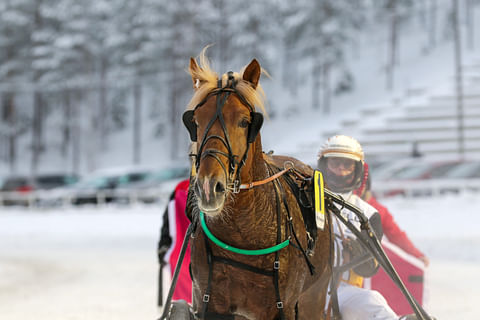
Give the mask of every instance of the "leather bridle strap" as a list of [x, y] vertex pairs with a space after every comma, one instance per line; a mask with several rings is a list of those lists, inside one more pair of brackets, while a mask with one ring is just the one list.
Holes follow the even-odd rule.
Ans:
[[[200, 159], [206, 156], [210, 155], [214, 153], [219, 153], [228, 157], [230, 163], [234, 160], [234, 159], [227, 130], [226, 129], [225, 123], [223, 118], [222, 109], [230, 93], [228, 92], [223, 96], [223, 100], [221, 97], [222, 90], [218, 90], [215, 94], [217, 95], [216, 104], [216, 112], [214, 116], [210, 120], [205, 131], [198, 151], [199, 157], [197, 157], [196, 164], [197, 170], [199, 166]], [[210, 150], [205, 156], [202, 151], [206, 144], [208, 140], [212, 139], [212, 138], [220, 140], [224, 144], [228, 151], [228, 155], [224, 153], [217, 150]], [[207, 136], [211, 127], [213, 126], [213, 123], [218, 119], [221, 125], [225, 138], [217, 135], [213, 135]], [[195, 108], [197, 108], [201, 105], [199, 105]]]
[[238, 187], [240, 191], [242, 190], [246, 190], [251, 189], [257, 186], [265, 184], [274, 180], [278, 178], [290, 170], [292, 169], [290, 168], [286, 168], [281, 171], [280, 171], [273, 175], [263, 180], [255, 181], [250, 183], [244, 184], [242, 184]]
[[[196, 166], [197, 171], [200, 164], [200, 160], [207, 156], [212, 156], [222, 167], [226, 176], [233, 180], [233, 188], [227, 185], [227, 189], [233, 189], [234, 192], [238, 192], [239, 180], [237, 176], [246, 159], [250, 144], [248, 142], [245, 152], [239, 161], [239, 155], [233, 154], [227, 128], [223, 117], [222, 110], [229, 96], [233, 93], [235, 93], [248, 109], [253, 113], [254, 109], [250, 103], [235, 89], [236, 82], [233, 75], [233, 72], [228, 72], [228, 82], [226, 87], [222, 87], [222, 79], [218, 80], [217, 88], [206, 96], [201, 102], [196, 105], [194, 111], [205, 103], [211, 95], [216, 95], [216, 110], [215, 114], [210, 120], [203, 135], [197, 154], [195, 166]], [[228, 153], [212, 149], [203, 150], [206, 144], [211, 139], [219, 139], [227, 149]], [[216, 135], [208, 135], [209, 132], [214, 123], [218, 119], [225, 137], [223, 137]], [[228, 158], [229, 163], [228, 168], [224, 166], [217, 154]]]

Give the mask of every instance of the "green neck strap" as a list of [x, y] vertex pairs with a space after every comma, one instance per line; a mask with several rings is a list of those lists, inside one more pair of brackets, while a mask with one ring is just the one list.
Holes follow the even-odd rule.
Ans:
[[274, 246], [268, 248], [255, 250], [251, 250], [236, 248], [224, 243], [217, 238], [211, 233], [206, 224], [204, 216], [204, 212], [200, 211], [200, 220], [202, 228], [209, 239], [213, 242], [218, 246], [226, 250], [236, 253], [246, 255], [259, 255], [268, 254], [279, 250], [289, 245], [290, 240], [288, 239]]

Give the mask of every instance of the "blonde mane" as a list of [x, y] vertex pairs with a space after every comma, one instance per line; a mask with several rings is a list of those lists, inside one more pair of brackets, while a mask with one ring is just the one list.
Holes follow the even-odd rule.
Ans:
[[[187, 106], [187, 110], [191, 110], [199, 103], [213, 90], [217, 88], [218, 74], [210, 67], [210, 63], [205, 53], [208, 46], [202, 50], [199, 56], [199, 69], [195, 71], [189, 71], [189, 73], [193, 79], [197, 79], [197, 88], [192, 98]], [[254, 108], [259, 109], [266, 115], [265, 105], [266, 99], [264, 91], [260, 84], [258, 84], [255, 90], [249, 82], [243, 80], [243, 73], [246, 67], [245, 65], [239, 73], [235, 72], [234, 77], [237, 82], [236, 89]], [[227, 84], [228, 75], [223, 73], [222, 78], [222, 88]], [[266, 71], [262, 69], [262, 73], [269, 75]]]

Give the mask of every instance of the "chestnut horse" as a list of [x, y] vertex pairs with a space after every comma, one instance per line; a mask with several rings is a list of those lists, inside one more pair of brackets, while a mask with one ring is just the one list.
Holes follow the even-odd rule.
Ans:
[[193, 153], [194, 159], [187, 211], [196, 227], [190, 240], [191, 250], [191, 272], [193, 283], [193, 309], [198, 319], [323, 319], [328, 283], [331, 276], [332, 242], [329, 218], [323, 229], [317, 229], [313, 210], [308, 204], [301, 205], [298, 198], [302, 198], [303, 188], [314, 172], [310, 167], [293, 158], [269, 155], [262, 152], [261, 137], [258, 133], [263, 121], [263, 116], [256, 108], [264, 111], [264, 94], [259, 82], [262, 69], [255, 58], [240, 74], [230, 72], [219, 78], [210, 66], [203, 50], [200, 56], [200, 65], [194, 58], [190, 59], [189, 72], [193, 80], [194, 94], [183, 117], [193, 143]]

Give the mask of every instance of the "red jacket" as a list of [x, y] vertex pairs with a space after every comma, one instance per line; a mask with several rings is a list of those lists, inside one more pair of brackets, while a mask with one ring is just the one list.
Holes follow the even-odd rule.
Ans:
[[418, 258], [425, 256], [421, 251], [417, 249], [404, 231], [398, 226], [393, 217], [386, 207], [379, 203], [376, 198], [372, 195], [367, 202], [376, 209], [377, 209], [381, 217], [382, 226], [384, 234], [388, 239], [388, 240], [402, 249], [406, 252]]
[[[173, 249], [171, 253], [169, 262], [171, 267], [171, 274], [173, 275], [180, 253], [186, 231], [190, 223], [185, 213], [188, 189], [189, 184], [189, 180], [184, 180], [177, 185], [175, 191], [175, 212], [169, 212], [169, 216], [176, 227], [175, 235], [175, 240], [172, 245]], [[188, 245], [180, 272], [178, 280], [173, 296], [173, 300], [183, 299], [190, 303], [191, 303], [192, 289], [192, 282], [189, 271], [190, 259], [190, 245]]]

